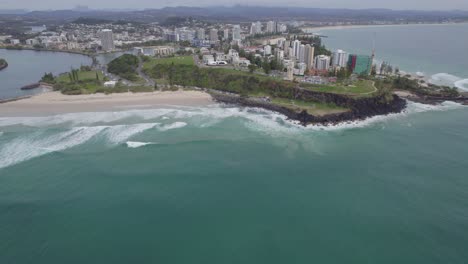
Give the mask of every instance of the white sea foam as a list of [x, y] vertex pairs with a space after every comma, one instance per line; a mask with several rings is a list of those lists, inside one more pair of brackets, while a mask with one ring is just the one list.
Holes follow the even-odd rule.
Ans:
[[0, 168], [6, 167], [24, 161], [47, 154], [52, 152], [61, 151], [80, 145], [88, 141], [93, 137], [99, 134], [104, 135], [109, 142], [113, 144], [122, 143], [135, 135], [152, 128], [158, 125], [158, 123], [144, 123], [142, 124], [107, 126], [77, 127], [68, 130], [54, 135], [44, 136], [44, 132], [38, 132], [19, 137], [4, 145], [0, 150]]
[[174, 123], [162, 126], [160, 129], [161, 131], [165, 131], [174, 129], [181, 128], [187, 126], [187, 123], [183, 122], [176, 122]]
[[36, 133], [27, 137], [19, 137], [6, 144], [0, 151], [0, 168], [8, 166], [27, 160], [49, 153], [63, 150], [82, 144], [90, 139], [97, 134], [104, 130], [107, 127], [101, 126], [95, 127], [79, 127], [53, 135], [44, 137], [42, 133]]
[[159, 124], [157, 123], [144, 123], [140, 124], [126, 125], [121, 125], [111, 126], [106, 129], [105, 134], [107, 138], [111, 143], [115, 143], [116, 144], [121, 143], [133, 136], [149, 129], [153, 128]]
[[[58, 117], [58, 121], [52, 121], [53, 117], [46, 117], [42, 120], [37, 120], [31, 121], [26, 118], [14, 119], [0, 119], [6, 124], [19, 123], [32, 124], [37, 122], [39, 132], [32, 133], [28, 130], [23, 134], [0, 147], [0, 168], [52, 152], [64, 150], [82, 144], [98, 134], [103, 135], [110, 144], [119, 144], [123, 142], [129, 142], [128, 147], [143, 146], [136, 141], [128, 141], [135, 135], [156, 127], [157, 131], [167, 131], [173, 129], [180, 129], [188, 125], [202, 127], [214, 125], [227, 119], [237, 118], [249, 129], [274, 136], [293, 135], [311, 135], [310, 131], [330, 131], [366, 127], [376, 123], [384, 123], [388, 120], [412, 114], [430, 111], [442, 111], [466, 107], [460, 104], [451, 102], [445, 102], [439, 105], [430, 105], [408, 102], [408, 107], [403, 113], [372, 117], [362, 121], [346, 122], [334, 126], [312, 125], [304, 127], [297, 122], [288, 120], [286, 116], [275, 112], [257, 108], [227, 107], [218, 105], [207, 107], [172, 109], [174, 108], [162, 109], [134, 110], [122, 112], [104, 113], [80, 113]], [[137, 117], [144, 120], [152, 120], [154, 122], [130, 124], [86, 126], [70, 127], [67, 131], [48, 136], [44, 136], [42, 121], [49, 124], [59, 123], [65, 121], [73, 124], [92, 123], [104, 123], [110, 120], [119, 120], [130, 117]], [[154, 121], [164, 121], [165, 117], [178, 121], [168, 124]]]
[[468, 91], [468, 79], [461, 79], [463, 80], [456, 81], [454, 84], [454, 86], [463, 91]]
[[153, 145], [157, 143], [151, 142], [143, 142], [131, 141], [127, 141], [126, 143], [127, 147], [132, 148], [137, 148], [149, 145]]

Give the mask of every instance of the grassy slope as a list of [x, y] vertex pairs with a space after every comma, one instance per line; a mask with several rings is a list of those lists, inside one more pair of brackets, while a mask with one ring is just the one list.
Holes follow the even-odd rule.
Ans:
[[299, 100], [295, 100], [282, 98], [273, 98], [272, 103], [291, 109], [297, 112], [301, 112], [302, 110], [306, 110], [309, 114], [317, 116], [321, 116], [329, 114], [340, 113], [348, 111], [349, 109], [330, 104], [323, 103], [319, 102], [308, 102]]
[[172, 63], [177, 64], [190, 65], [194, 65], [194, 61], [192, 56], [175, 56], [177, 57], [159, 58], [151, 58], [150, 61], [146, 62], [142, 65], [144, 70], [151, 69], [154, 65], [159, 64], [170, 64]]
[[334, 85], [326, 85], [304, 84], [300, 84], [303, 88], [315, 91], [333, 93], [349, 95], [356, 96], [364, 96], [371, 95], [378, 90], [376, 88], [374, 85], [374, 82], [369, 80], [359, 80], [348, 86], [343, 85], [338, 83]]
[[[85, 81], [94, 80], [96, 79], [96, 72], [98, 73], [99, 78], [102, 82], [103, 78], [103, 76], [102, 72], [98, 71], [78, 71], [80, 72], [78, 74], [79, 80]], [[58, 76], [56, 80], [59, 82], [69, 83], [70, 81], [68, 74], [63, 74], [59, 76]]]

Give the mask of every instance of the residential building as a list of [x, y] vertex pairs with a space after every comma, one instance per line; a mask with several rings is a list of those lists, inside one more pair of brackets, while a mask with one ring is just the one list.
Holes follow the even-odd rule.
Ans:
[[299, 49], [298, 58], [297, 58], [300, 63], [304, 63], [305, 61], [305, 45], [303, 44], [302, 43], [299, 47]]
[[233, 30], [232, 37], [234, 41], [240, 41], [241, 39], [241, 30], [240, 25], [235, 25], [233, 28]]
[[266, 56], [271, 55], [272, 51], [272, 50], [270, 45], [266, 45], [265, 47], [264, 45], [264, 55]]
[[213, 28], [214, 29], [210, 29], [210, 33], [209, 38], [210, 36], [210, 41], [218, 41], [219, 37], [218, 39], [218, 30]]
[[269, 33], [275, 33], [277, 31], [276, 26], [276, 22], [272, 21], [268, 21], [270, 22], [267, 22], [266, 28], [266, 32]]
[[365, 55], [361, 55], [351, 54], [353, 55], [349, 55], [348, 62], [348, 67], [349, 69], [352, 73], [362, 75], [360, 74], [369, 75], [372, 67], [372, 57], [370, 56]]
[[315, 68], [318, 70], [323, 70], [321, 71], [328, 70], [330, 66], [330, 57], [325, 55], [320, 55], [315, 58]]
[[314, 47], [309, 44], [308, 44], [306, 45], [305, 46], [305, 56], [304, 61], [307, 66], [307, 67], [309, 70], [313, 68], [314, 66]]
[[292, 42], [293, 53], [289, 55], [292, 56], [294, 56], [297, 60], [299, 53], [299, 51], [301, 43], [299, 40], [296, 40]]
[[349, 55], [344, 51], [339, 49], [333, 53], [333, 58], [332, 63], [334, 67], [345, 67], [347, 64], [348, 59]]
[[105, 51], [111, 51], [115, 49], [113, 33], [112, 30], [108, 29], [103, 29], [101, 32], [100, 36], [102, 49]]
[[198, 30], [197, 28], [197, 39], [201, 40], [205, 40], [205, 30], [203, 28], [199, 28]]
[[224, 28], [223, 35], [224, 40], [228, 40], [229, 38], [229, 30], [227, 27], [225, 30]]
[[252, 23], [251, 27], [250, 32], [251, 35], [260, 34], [262, 33], [262, 26], [261, 22], [257, 21], [257, 22]]

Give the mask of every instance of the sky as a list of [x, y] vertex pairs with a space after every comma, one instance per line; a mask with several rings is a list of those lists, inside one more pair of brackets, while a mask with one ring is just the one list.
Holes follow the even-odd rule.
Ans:
[[24, 9], [33, 10], [56, 9], [70, 9], [78, 5], [84, 5], [96, 9], [128, 9], [161, 8], [167, 6], [178, 6], [182, 5], [189, 6], [206, 6], [221, 5], [230, 6], [235, 4], [248, 5], [277, 6], [315, 7], [324, 8], [350, 8], [354, 9], [373, 8], [386, 8], [402, 10], [404, 9], [423, 10], [451, 10], [455, 9], [468, 10], [468, 0], [369, 0], [290, 0], [288, 1], [280, 0], [199, 0], [195, 1], [191, 0], [133, 0], [131, 1], [125, 0], [30, 0], [0, 0], [0, 9]]

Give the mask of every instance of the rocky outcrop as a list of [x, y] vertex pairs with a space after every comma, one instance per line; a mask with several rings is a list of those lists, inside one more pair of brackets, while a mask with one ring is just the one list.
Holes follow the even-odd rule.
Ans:
[[266, 101], [253, 98], [239, 96], [235, 94], [216, 92], [211, 92], [211, 94], [216, 101], [225, 103], [236, 104], [251, 107], [258, 107], [281, 113], [293, 120], [298, 120], [302, 125], [313, 124], [318, 124], [331, 125], [343, 122], [359, 120], [363, 120], [367, 118], [379, 115], [384, 115], [392, 113], [398, 113], [405, 109], [407, 101], [393, 94], [391, 100], [386, 99], [383, 95], [379, 96], [364, 98], [353, 98], [346, 96], [336, 94], [316, 92], [306, 90], [298, 89], [295, 98], [307, 101], [318, 101], [328, 103], [332, 103], [338, 106], [349, 108], [350, 110], [346, 112], [319, 116], [310, 115], [305, 110], [299, 113], [291, 109], [273, 104]]
[[4, 63], [0, 63], [0, 71], [8, 67], [8, 63], [5, 61]]

